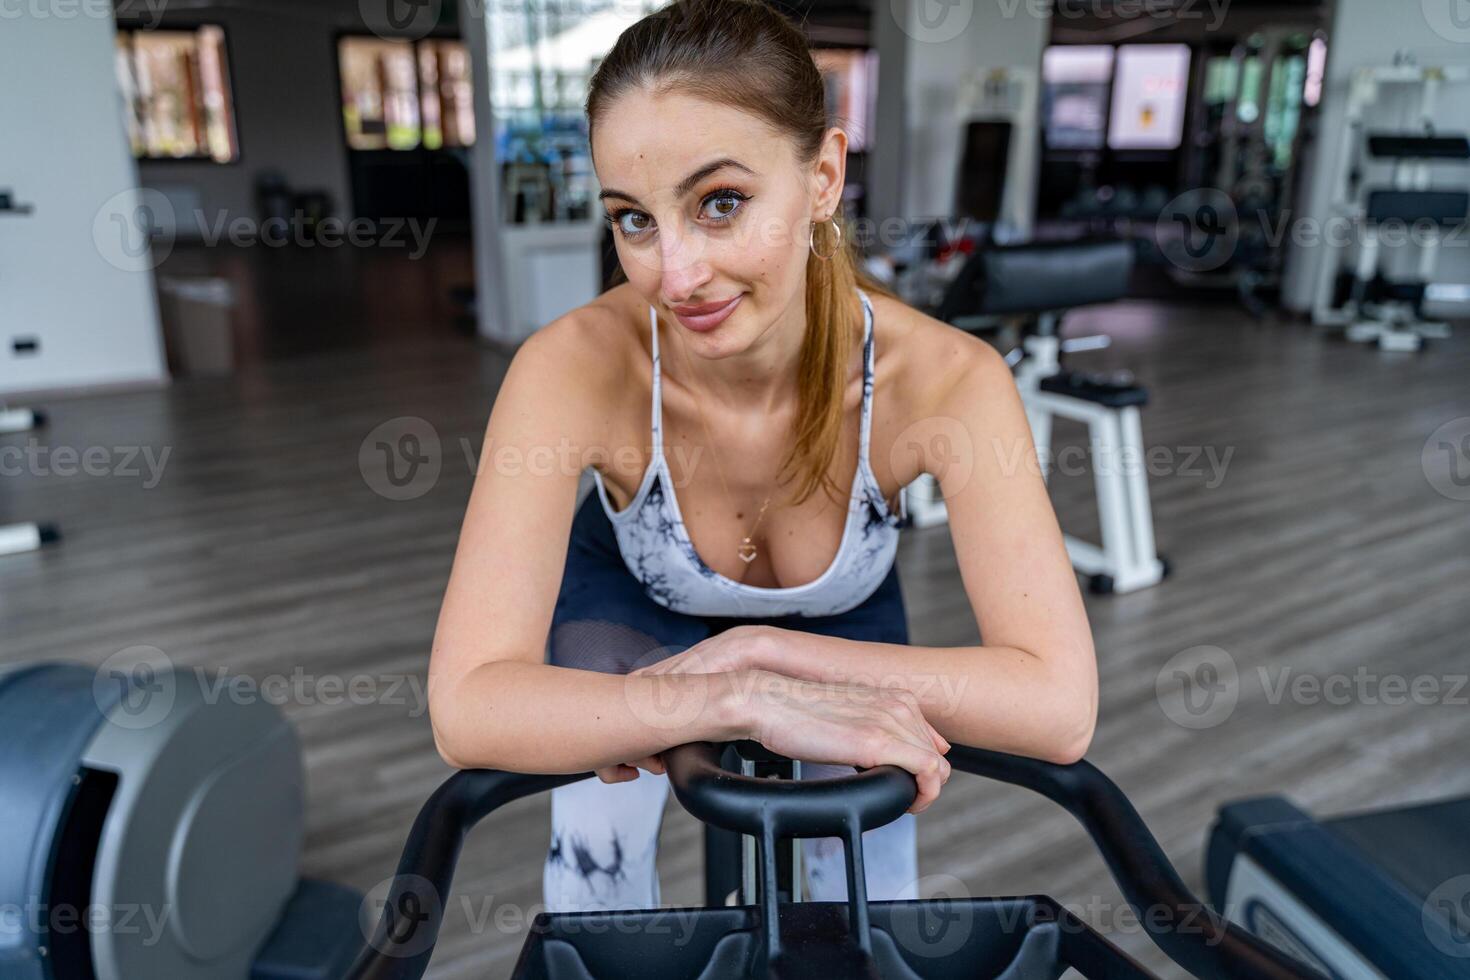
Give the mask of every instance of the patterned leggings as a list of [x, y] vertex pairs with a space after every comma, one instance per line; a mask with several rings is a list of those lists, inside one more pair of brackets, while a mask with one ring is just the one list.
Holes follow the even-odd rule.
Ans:
[[[619, 674], [681, 651], [714, 634], [741, 623], [762, 622], [786, 629], [877, 642], [908, 643], [907, 623], [896, 567], [870, 597], [849, 612], [827, 617], [786, 617], [752, 620], [686, 616], [651, 601], [623, 563], [612, 528], [595, 493], [590, 494], [579, 509], [573, 523], [565, 571], [548, 642], [550, 664]], [[656, 867], [657, 841], [669, 789], [667, 777], [641, 771], [637, 779], [613, 785], [590, 779], [552, 789], [552, 835], [543, 875], [544, 900], [548, 911], [657, 908], [661, 901]], [[917, 898], [915, 816], [907, 814], [892, 823], [864, 834], [865, 880], [872, 901]], [[843, 901], [847, 894], [843, 847], [836, 837], [802, 841], [808, 898], [820, 901]], [[853, 772], [852, 767], [802, 764], [803, 778], [819, 778]]]

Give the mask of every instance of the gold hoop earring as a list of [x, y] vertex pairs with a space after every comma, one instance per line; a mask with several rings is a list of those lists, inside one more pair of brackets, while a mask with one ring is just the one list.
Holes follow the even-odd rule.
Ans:
[[837, 236], [837, 243], [832, 252], [825, 255], [817, 253], [815, 245], [815, 229], [819, 223], [813, 224], [809, 238], [809, 246], [813, 254], [823, 260], [827, 260], [833, 257], [841, 248], [842, 236], [842, 232], [841, 225], [834, 219], [829, 219], [832, 223]]

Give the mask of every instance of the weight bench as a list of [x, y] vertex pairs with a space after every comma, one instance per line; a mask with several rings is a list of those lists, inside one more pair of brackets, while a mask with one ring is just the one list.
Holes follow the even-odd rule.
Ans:
[[[1102, 538], [1100, 545], [1065, 536], [1069, 558], [1095, 594], [1126, 593], [1157, 584], [1169, 571], [1168, 563], [1156, 553], [1139, 410], [1148, 403], [1148, 390], [1131, 379], [1064, 371], [1060, 356], [1065, 352], [1107, 347], [1108, 337], [1060, 339], [1060, 322], [1066, 311], [1081, 306], [1117, 300], [1125, 296], [1133, 264], [1133, 247], [1122, 241], [1035, 243], [977, 251], [951, 284], [936, 316], [970, 332], [994, 329], [1007, 317], [1024, 316], [1029, 326], [1021, 344], [1009, 356], [1045, 474], [1049, 471], [1052, 422], [1058, 416], [1087, 424]], [[905, 489], [905, 505], [916, 526], [932, 526], [948, 519], [936, 480], [927, 475]]]

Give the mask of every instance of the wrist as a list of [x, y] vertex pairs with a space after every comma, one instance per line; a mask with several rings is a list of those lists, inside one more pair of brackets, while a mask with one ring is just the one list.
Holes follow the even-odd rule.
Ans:
[[747, 670], [759, 670], [782, 674], [782, 653], [786, 645], [782, 637], [787, 632], [775, 627], [760, 625], [753, 625], [744, 628], [741, 653], [739, 659], [740, 668]]
[[739, 670], [708, 675], [714, 684], [711, 718], [714, 730], [709, 741], [734, 741], [752, 739], [756, 730], [756, 723], [753, 694], [764, 672], [753, 668], [743, 668]]

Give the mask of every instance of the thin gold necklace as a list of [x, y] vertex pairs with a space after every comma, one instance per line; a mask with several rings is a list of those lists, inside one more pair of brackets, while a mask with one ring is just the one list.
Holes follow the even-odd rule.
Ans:
[[[767, 495], [761, 506], [755, 522], [737, 548], [737, 557], [748, 566], [757, 556], [758, 550], [752, 539], [758, 528], [770, 502], [771, 496]], [[714, 439], [698, 397], [695, 402], [716, 467], [716, 471], [721, 483], [730, 508], [738, 514], [733, 498], [723, 473]], [[677, 341], [692, 379], [695, 372], [682, 341]]]

